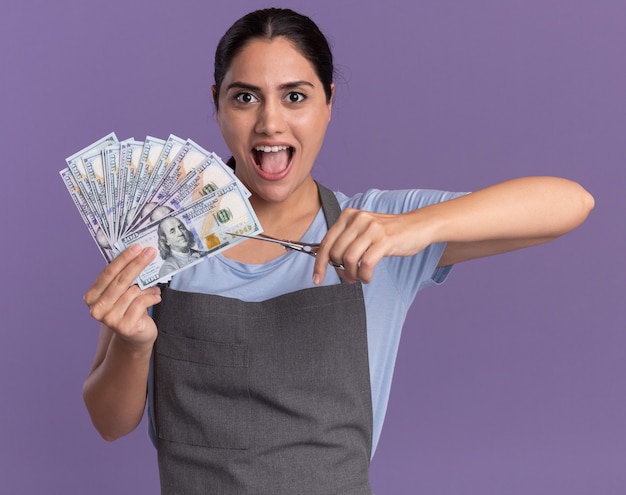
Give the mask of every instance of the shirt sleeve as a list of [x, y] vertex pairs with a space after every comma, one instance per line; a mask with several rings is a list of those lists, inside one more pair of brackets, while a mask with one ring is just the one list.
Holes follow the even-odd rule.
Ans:
[[[439, 285], [445, 281], [453, 266], [437, 267], [445, 249], [446, 243], [437, 243], [431, 245], [416, 255], [408, 257], [389, 257], [382, 260], [377, 270], [384, 269], [388, 271], [390, 277], [397, 283], [398, 293], [404, 298], [407, 305], [411, 303], [420, 289], [432, 285]], [[464, 192], [453, 192], [423, 189], [388, 191], [384, 191], [373, 189], [352, 198], [346, 206], [374, 212], [397, 214], [412, 211], [430, 205], [450, 200], [468, 194]]]

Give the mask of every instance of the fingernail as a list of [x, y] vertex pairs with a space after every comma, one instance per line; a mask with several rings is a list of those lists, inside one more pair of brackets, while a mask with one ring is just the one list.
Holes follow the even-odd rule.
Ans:
[[141, 247], [139, 245], [135, 244], [130, 246], [129, 251], [133, 254], [137, 254], [141, 251]]
[[314, 285], [319, 285], [320, 283], [320, 278], [318, 274], [314, 274], [313, 277], [313, 281]]
[[153, 257], [156, 251], [154, 248], [149, 247], [144, 250], [143, 255], [145, 258], [149, 258]]

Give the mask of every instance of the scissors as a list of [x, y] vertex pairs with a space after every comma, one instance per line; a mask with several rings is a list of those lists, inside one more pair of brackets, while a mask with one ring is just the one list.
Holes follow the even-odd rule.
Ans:
[[[259, 234], [255, 236], [235, 233], [229, 233], [230, 235], [242, 237], [279, 244], [288, 250], [292, 250], [309, 255], [316, 258], [320, 245], [320, 243], [307, 243], [296, 241], [281, 240], [264, 234]], [[329, 260], [329, 264], [334, 267], [340, 269], [346, 269], [342, 264]]]

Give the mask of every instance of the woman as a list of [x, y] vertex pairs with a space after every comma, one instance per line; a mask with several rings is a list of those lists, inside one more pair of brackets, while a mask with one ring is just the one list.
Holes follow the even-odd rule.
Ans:
[[[279, 238], [323, 241], [316, 260], [255, 240], [246, 241], [175, 276], [169, 287], [140, 290], [131, 283], [157, 253], [132, 246], [106, 267], [84, 297], [93, 317], [103, 324], [94, 363], [84, 388], [85, 401], [97, 430], [109, 441], [131, 432], [139, 424], [145, 407], [147, 382], [163, 493], [371, 494], [367, 472], [382, 426], [401, 329], [408, 308], [419, 288], [443, 282], [453, 264], [546, 242], [580, 226], [593, 206], [593, 198], [577, 184], [560, 178], [534, 177], [504, 182], [470, 194], [456, 194], [439, 191], [371, 191], [349, 198], [318, 185], [310, 176], [331, 116], [334, 92], [332, 56], [326, 40], [312, 20], [286, 9], [269, 9], [245, 15], [228, 30], [217, 47], [213, 93], [218, 124], [233, 156], [230, 162], [240, 180], [253, 192], [250, 200], [266, 233]], [[328, 270], [329, 261], [343, 263], [345, 270]]]

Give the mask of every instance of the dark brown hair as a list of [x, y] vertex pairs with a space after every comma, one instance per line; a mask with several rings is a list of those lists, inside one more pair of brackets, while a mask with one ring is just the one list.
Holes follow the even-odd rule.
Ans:
[[237, 20], [226, 32], [219, 42], [216, 50], [214, 67], [215, 95], [214, 101], [217, 109], [219, 94], [223, 80], [233, 60], [250, 41], [256, 39], [262, 39], [271, 40], [277, 37], [283, 37], [289, 40], [302, 55], [310, 62], [323, 85], [327, 102], [331, 101], [334, 70], [332, 53], [326, 38], [315, 23], [308, 17], [289, 9], [269, 8], [252, 12]]

